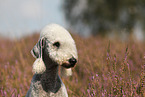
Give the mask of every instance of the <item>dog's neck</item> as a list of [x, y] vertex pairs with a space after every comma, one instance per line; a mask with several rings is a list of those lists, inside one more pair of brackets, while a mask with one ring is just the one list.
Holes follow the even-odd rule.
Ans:
[[61, 81], [58, 74], [58, 66], [56, 67], [51, 68], [51, 70], [45, 70], [47, 71], [42, 74], [40, 79], [41, 83], [41, 84], [43, 88], [46, 92], [50, 91], [53, 92], [57, 92], [61, 86]]
[[54, 62], [45, 54], [43, 54], [43, 60], [46, 67], [46, 70], [43, 74], [42, 73], [40, 78], [41, 84], [43, 88], [46, 92], [50, 91], [51, 92], [57, 92], [61, 86], [61, 81], [58, 74], [58, 65]]

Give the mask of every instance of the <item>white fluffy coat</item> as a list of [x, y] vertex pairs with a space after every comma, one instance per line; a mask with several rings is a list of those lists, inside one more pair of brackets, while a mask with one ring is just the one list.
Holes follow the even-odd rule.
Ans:
[[[48, 25], [42, 29], [38, 43], [35, 45], [31, 52], [34, 57], [38, 59], [33, 63], [33, 72], [35, 73], [32, 79], [30, 88], [27, 93], [26, 97], [68, 97], [68, 95], [65, 86], [61, 80], [58, 74], [58, 67], [62, 66], [63, 64], [68, 65], [69, 65], [69, 59], [72, 58], [78, 59], [76, 46], [74, 41], [68, 31], [66, 30], [62, 27], [56, 24], [52, 24]], [[66, 69], [65, 67], [62, 67], [62, 71], [63, 75], [69, 76], [73, 74], [72, 73], [71, 68]], [[53, 45], [57, 42], [61, 43], [59, 48]], [[61, 66], [58, 66], [59, 65]]]

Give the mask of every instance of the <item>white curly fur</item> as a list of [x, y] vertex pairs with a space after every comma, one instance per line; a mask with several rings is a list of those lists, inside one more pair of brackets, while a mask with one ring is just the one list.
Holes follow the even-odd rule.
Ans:
[[71, 57], [73, 56], [74, 57], [77, 59], [78, 58], [77, 53], [77, 51], [75, 43], [68, 31], [62, 27], [56, 24], [51, 24], [43, 28], [40, 34], [40, 39], [44, 37], [46, 37], [49, 41], [51, 44], [57, 41], [59, 41], [63, 47], [58, 50], [58, 51], [51, 46], [48, 48], [50, 50], [50, 54], [49, 54], [52, 59], [59, 64], [61, 64], [69, 61], [66, 61]]
[[43, 58], [38, 58], [38, 60], [37, 58], [33, 64], [32, 72], [36, 74], [43, 74], [41, 73], [45, 72], [46, 68], [42, 59]]
[[[61, 72], [63, 76], [68, 76], [72, 75], [72, 71], [71, 68], [68, 68], [62, 67], [62, 64], [70, 64], [69, 61], [70, 58], [74, 58], [77, 60], [78, 58], [77, 51], [75, 43], [73, 39], [67, 30], [60, 26], [56, 24], [52, 24], [48, 25], [42, 29], [38, 43], [35, 45], [31, 52], [34, 57], [37, 58], [33, 65], [33, 70], [32, 70], [35, 74], [32, 79], [30, 88], [28, 92], [27, 93], [26, 97], [52, 97], [67, 97], [68, 95], [65, 86], [61, 80], [58, 75], [58, 66], [55, 68], [50, 69], [50, 68], [47, 67], [55, 67], [55, 64], [57, 64], [61, 66]], [[42, 61], [42, 49], [43, 39], [45, 39], [46, 45], [45, 49], [43, 48], [45, 52], [46, 55], [43, 55], [44, 56], [46, 57], [48, 55], [49, 56], [48, 61], [45, 57]], [[59, 49], [52, 45], [56, 42], [58, 42], [60, 43], [60, 47]], [[47, 83], [45, 84], [43, 86], [43, 83]], [[44, 61], [46, 62], [43, 62]]]

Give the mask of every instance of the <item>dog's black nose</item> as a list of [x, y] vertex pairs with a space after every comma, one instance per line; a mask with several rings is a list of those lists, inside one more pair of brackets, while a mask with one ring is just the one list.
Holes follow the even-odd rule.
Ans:
[[70, 63], [72, 67], [76, 64], [77, 60], [74, 58], [70, 58], [69, 60], [69, 64]]

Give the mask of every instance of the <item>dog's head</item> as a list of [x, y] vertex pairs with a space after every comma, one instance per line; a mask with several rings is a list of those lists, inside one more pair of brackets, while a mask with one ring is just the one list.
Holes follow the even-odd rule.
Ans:
[[[74, 41], [68, 31], [66, 30], [62, 27], [56, 24], [50, 24], [52, 25], [48, 25], [42, 29], [41, 33], [40, 34], [40, 38], [38, 42], [31, 51], [32, 55], [36, 58], [40, 58], [41, 54], [43, 59], [43, 54], [46, 56], [47, 59], [48, 57], [48, 61], [50, 61], [54, 62], [58, 65], [62, 66], [66, 68], [69, 68], [74, 67], [74, 66], [76, 63], [78, 59], [76, 46]], [[43, 52], [42, 54], [42, 49], [43, 51]]]

